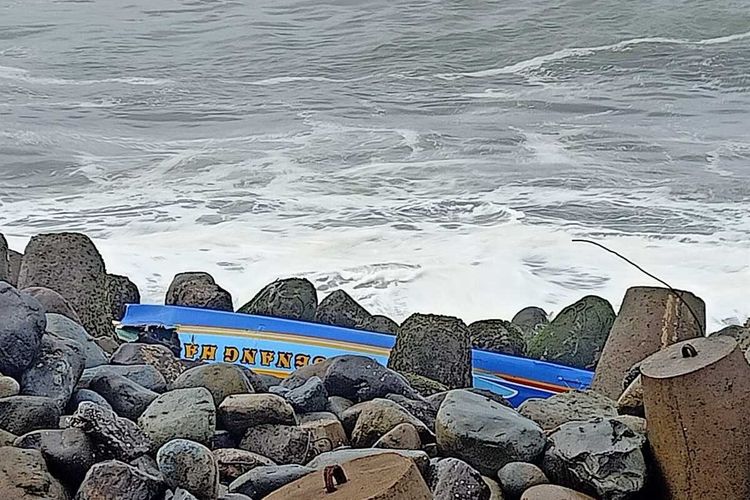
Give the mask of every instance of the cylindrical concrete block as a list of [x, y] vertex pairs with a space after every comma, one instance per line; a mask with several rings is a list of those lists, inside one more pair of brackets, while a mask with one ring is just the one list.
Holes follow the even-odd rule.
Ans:
[[331, 481], [335, 489], [329, 493], [326, 488], [324, 470], [314, 472], [277, 490], [265, 498], [265, 500], [432, 500], [432, 495], [416, 464], [410, 459], [394, 453], [384, 453], [355, 459], [340, 466], [347, 481]]
[[594, 500], [593, 498], [587, 495], [561, 486], [547, 484], [534, 486], [526, 490], [522, 495], [521, 500]]
[[641, 367], [645, 415], [648, 422], [648, 438], [659, 472], [665, 498], [676, 500], [721, 500], [750, 498], [750, 380], [750, 368], [735, 339], [724, 336], [698, 338], [680, 342], [654, 354], [642, 362]]
[[[705, 304], [701, 299], [689, 292], [677, 290], [677, 294], [667, 288], [653, 287], [632, 287], [627, 291], [598, 363], [592, 385], [592, 389], [616, 401], [624, 390], [623, 379], [634, 365], [654, 353], [667, 346], [686, 339], [705, 336]], [[697, 323], [690, 309], [695, 313], [699, 320]]]

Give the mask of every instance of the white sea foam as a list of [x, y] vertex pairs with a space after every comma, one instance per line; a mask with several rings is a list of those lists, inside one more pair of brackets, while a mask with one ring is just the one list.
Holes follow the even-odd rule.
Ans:
[[117, 83], [138, 86], [158, 86], [173, 83], [173, 80], [159, 78], [137, 77], [122, 77], [99, 79], [80, 80], [48, 77], [33, 76], [28, 70], [20, 68], [12, 67], [0, 66], [0, 79], [16, 81], [39, 85], [56, 85], [63, 86], [67, 85], [84, 86], [98, 85], [110, 83]]

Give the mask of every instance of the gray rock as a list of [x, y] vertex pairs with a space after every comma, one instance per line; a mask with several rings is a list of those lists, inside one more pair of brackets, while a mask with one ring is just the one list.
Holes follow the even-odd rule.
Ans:
[[162, 374], [154, 367], [150, 365], [104, 365], [84, 370], [78, 384], [79, 389], [89, 388], [90, 381], [96, 377], [108, 375], [120, 375], [125, 377], [145, 388], [158, 393], [166, 391], [166, 382]]
[[534, 421], [545, 430], [552, 430], [567, 422], [581, 420], [588, 420], [594, 417], [609, 417], [617, 415], [616, 403], [607, 397], [592, 391], [580, 391], [572, 390], [546, 398], [535, 398], [527, 399], [519, 408], [520, 414]]
[[90, 383], [90, 388], [105, 398], [110, 404], [113, 410], [120, 416], [135, 421], [158, 396], [156, 392], [149, 390], [127, 378], [120, 375], [105, 374], [93, 378]]
[[518, 326], [525, 331], [531, 333], [532, 335], [537, 332], [543, 327], [549, 323], [548, 314], [541, 308], [531, 306], [533, 307], [527, 307], [521, 310], [512, 318], [511, 323]]
[[371, 317], [370, 313], [353, 299], [349, 294], [342, 290], [336, 290], [323, 299], [317, 307], [315, 318], [315, 322], [323, 324], [332, 325], [347, 328], [356, 328], [359, 324], [366, 323]]
[[96, 462], [94, 445], [85, 433], [79, 429], [71, 428], [67, 429], [43, 430], [34, 431], [18, 438], [14, 445], [20, 448], [31, 448], [41, 450], [51, 473], [56, 477], [60, 478], [69, 486], [76, 488], [80, 484], [89, 468]]
[[341, 449], [320, 454], [307, 464], [307, 467], [317, 470], [321, 470], [330, 465], [340, 465], [352, 460], [363, 457], [368, 456], [385, 453], [394, 453], [413, 460], [419, 469], [423, 476], [427, 474], [430, 460], [428, 456], [424, 451], [412, 450], [402, 450], [369, 448], [362, 449]]
[[435, 460], [431, 465], [428, 477], [428, 483], [433, 495], [434, 500], [490, 500], [490, 490], [483, 480], [481, 474], [465, 462], [455, 458], [445, 458], [440, 460]]
[[128, 277], [119, 275], [107, 274], [106, 277], [107, 291], [111, 306], [112, 315], [117, 322], [124, 317], [127, 304], [139, 304], [141, 299], [138, 287]]
[[357, 324], [355, 328], [367, 331], [395, 335], [397, 334], [399, 326], [396, 322], [386, 316], [378, 315], [374, 315]]
[[291, 390], [287, 388], [280, 385], [270, 386], [267, 392], [271, 394], [277, 395], [283, 397], [285, 397], [288, 392]]
[[426, 397], [441, 392], [445, 392], [449, 390], [447, 386], [435, 380], [425, 377], [421, 375], [409, 372], [400, 372], [414, 389], [421, 395]]
[[64, 339], [59, 339], [50, 335], [45, 335], [42, 339], [40, 352], [36, 361], [22, 376], [20, 381], [21, 393], [25, 395], [49, 397], [54, 400], [61, 411], [65, 408], [84, 369], [85, 360], [83, 349], [78, 343]]
[[647, 468], [642, 450], [645, 440], [643, 436], [635, 433], [624, 424], [614, 419], [595, 418], [587, 422], [572, 422], [564, 424], [556, 431], [549, 436], [549, 444], [543, 458], [543, 469], [552, 482], [607, 500], [622, 500], [631, 498], [643, 488], [646, 482]]
[[330, 396], [328, 399], [328, 403], [327, 410], [336, 415], [339, 420], [342, 420], [343, 413], [354, 404], [351, 400], [338, 396]]
[[46, 321], [41, 304], [35, 299], [18, 291], [6, 282], [0, 282], [0, 335], [0, 373], [18, 378], [34, 363], [40, 351], [42, 337], [45, 331]]
[[418, 431], [423, 443], [434, 442], [434, 435], [423, 423], [398, 404], [390, 400], [378, 398], [363, 404], [355, 425], [351, 433], [352, 445], [358, 448], [371, 447], [379, 439], [398, 425], [404, 423], [412, 424]]
[[81, 321], [76, 312], [63, 296], [51, 289], [43, 287], [29, 287], [22, 290], [22, 293], [32, 296], [40, 303], [47, 314], [52, 314], [61, 315], [69, 319], [80, 326]]
[[18, 395], [20, 392], [20, 386], [16, 380], [10, 377], [4, 376], [0, 376], [0, 399], [4, 398]]
[[440, 404], [434, 405], [426, 400], [418, 400], [410, 399], [398, 394], [389, 394], [385, 398], [398, 404], [406, 410], [412, 415], [420, 420], [429, 430], [434, 432], [435, 426], [435, 420]]
[[60, 314], [46, 313], [47, 327], [47, 332], [59, 338], [66, 339], [77, 342], [83, 349], [85, 368], [91, 368], [109, 363], [109, 357], [103, 349], [96, 343], [95, 339], [88, 334], [82, 326], [66, 316]]
[[18, 285], [18, 280], [21, 264], [23, 258], [22, 254], [11, 249], [8, 250], [9, 266], [9, 282], [12, 286], [17, 287]]
[[165, 305], [176, 305], [178, 300], [181, 289], [187, 286], [191, 283], [204, 284], [215, 284], [215, 280], [209, 273], [203, 272], [183, 272], [175, 275], [166, 293], [165, 300]]
[[158, 464], [157, 464], [155, 459], [148, 455], [143, 455], [131, 461], [130, 460], [130, 465], [147, 474], [159, 479], [164, 483], [164, 480], [161, 472], [158, 468]]
[[452, 389], [472, 386], [472, 357], [470, 333], [464, 322], [457, 318], [434, 315], [414, 314], [405, 321], [399, 329], [394, 347], [389, 356], [388, 367], [396, 371], [414, 373], [437, 381]]
[[226, 397], [219, 407], [219, 418], [224, 428], [236, 435], [242, 435], [251, 427], [259, 425], [268, 424], [297, 425], [296, 418], [293, 407], [280, 396], [272, 394], [237, 394]]
[[373, 447], [376, 448], [393, 449], [416, 450], [421, 449], [422, 445], [419, 433], [415, 426], [409, 423], [402, 423], [393, 428], [376, 441]]
[[237, 444], [235, 437], [227, 430], [220, 429], [215, 431], [211, 441], [211, 449], [214, 450], [226, 448], [235, 448]]
[[201, 444], [192, 441], [181, 439], [175, 439], [162, 446], [157, 453], [157, 464], [168, 486], [172, 488], [182, 488], [188, 491], [200, 500], [213, 500], [218, 496], [219, 474], [216, 459], [209, 449]]
[[209, 391], [201, 386], [196, 388], [178, 389], [166, 393], [155, 399], [142, 414], [138, 420], [138, 424], [149, 437], [153, 443], [154, 451], [173, 439], [187, 439], [208, 446], [212, 443], [216, 427], [217, 417], [213, 399]]
[[533, 464], [524, 462], [511, 462], [502, 467], [496, 474], [503, 492], [509, 500], [516, 500], [520, 498], [524, 491], [534, 486], [542, 484], [548, 484], [549, 480], [542, 470], [537, 466]]
[[165, 346], [156, 344], [130, 343], [124, 343], [113, 354], [110, 360], [111, 365], [151, 365], [161, 373], [168, 384], [174, 382], [186, 369], [185, 367], [173, 353], [170, 349]]
[[318, 377], [311, 377], [300, 387], [288, 391], [284, 396], [297, 413], [306, 413], [324, 411], [328, 405], [328, 395], [322, 380]]
[[37, 450], [22, 449], [11, 447], [0, 447], [0, 498], [10, 500], [68, 500], [68, 496], [63, 486], [49, 473], [42, 454]]
[[199, 500], [189, 492], [178, 487], [173, 493], [170, 489], [165, 493], [164, 500]]
[[303, 366], [297, 369], [286, 378], [279, 383], [282, 387], [289, 389], [294, 389], [301, 386], [310, 378], [314, 376], [324, 379], [326, 373], [332, 362], [338, 358], [334, 357], [324, 359], [321, 361]]
[[61, 412], [54, 400], [46, 397], [20, 395], [0, 399], [0, 428], [19, 436], [35, 430], [57, 428]]
[[88, 435], [97, 448], [97, 452], [102, 456], [128, 462], [148, 453], [153, 446], [150, 439], [135, 423], [128, 419], [119, 417], [112, 411], [101, 407], [92, 402], [82, 402], [70, 420], [70, 427], [80, 429]]
[[505, 354], [517, 356], [521, 356], [525, 353], [526, 342], [524, 338], [524, 334], [521, 328], [507, 321], [497, 319], [495, 320], [484, 320], [471, 323], [468, 327], [473, 347], [478, 349]]
[[465, 390], [455, 390], [449, 392], [440, 407], [436, 421], [437, 442], [441, 454], [462, 459], [485, 475], [492, 476], [505, 464], [516, 461], [533, 462], [539, 458], [544, 450], [546, 439], [542, 429], [534, 422], [520, 415], [514, 410], [501, 405], [489, 399]]
[[261, 425], [249, 428], [239, 446], [240, 449], [253, 452], [269, 458], [278, 464], [303, 464], [306, 460], [311, 447], [311, 438], [307, 431], [298, 427], [282, 425]]
[[83, 234], [70, 233], [41, 234], [33, 237], [26, 248], [19, 276], [19, 287], [24, 288], [38, 286], [49, 288], [58, 292], [67, 300], [82, 321], [87, 331], [95, 337], [113, 337], [114, 333], [112, 313], [106, 286], [106, 271], [104, 261], [91, 240]]
[[217, 499], [220, 500], [253, 500], [252, 498], [242, 494], [238, 493], [229, 493], [222, 495]]
[[322, 379], [329, 395], [334, 396], [341, 396], [356, 402], [365, 401], [380, 397], [384, 397], [388, 394], [400, 394], [417, 400], [421, 396], [412, 388], [404, 377], [396, 372], [381, 365], [370, 357], [352, 355], [345, 355], [330, 358], [330, 363]]
[[243, 475], [230, 484], [229, 491], [233, 493], [240, 493], [251, 497], [260, 499], [265, 497], [274, 491], [315, 471], [313, 469], [299, 465], [291, 464], [293, 465], [276, 465], [256, 467]]
[[0, 281], [10, 283], [10, 269], [8, 251], [9, 250], [7, 242], [3, 234], [0, 233]]
[[493, 479], [486, 476], [482, 476], [483, 480], [488, 487], [490, 492], [489, 500], [511, 500], [505, 498], [502, 491], [500, 486], [497, 481]]
[[143, 472], [136, 468], [120, 461], [110, 460], [95, 465], [89, 470], [74, 500], [102, 500], [107, 499], [130, 500], [160, 500], [165, 490], [165, 485], [160, 479]]
[[108, 401], [95, 392], [89, 389], [81, 389], [76, 391], [75, 391], [69, 401], [65, 411], [68, 414], [73, 414], [77, 409], [79, 404], [84, 401], [92, 402], [109, 410], [114, 411]]
[[17, 436], [7, 431], [0, 429], [0, 447], [5, 446], [12, 446], [17, 438]]
[[206, 387], [211, 393], [217, 407], [230, 395], [251, 393], [255, 392], [240, 366], [228, 363], [213, 363], [192, 368], [181, 374], [170, 386], [172, 390], [199, 387]]
[[220, 482], [226, 484], [231, 483], [247, 472], [255, 468], [262, 466], [272, 466], [276, 465], [273, 461], [261, 455], [244, 450], [227, 448], [214, 450], [213, 453], [217, 461], [219, 472]]
[[314, 321], [318, 302], [315, 287], [308, 279], [290, 278], [276, 281], [265, 286], [250, 302], [239, 308], [238, 312], [240, 313], [306, 321]]
[[177, 274], [166, 293], [165, 304], [187, 307], [234, 312], [233, 301], [230, 293], [216, 284], [214, 278], [209, 274], [201, 272], [195, 272]]

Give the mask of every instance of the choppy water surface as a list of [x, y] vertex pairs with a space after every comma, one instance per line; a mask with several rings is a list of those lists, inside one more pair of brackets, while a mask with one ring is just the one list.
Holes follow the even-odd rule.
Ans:
[[493, 1], [239, 1], [135, 0], [128, 2], [4, 0], [0, 12], [0, 229], [20, 249], [32, 233], [56, 230], [85, 231], [95, 238], [112, 271], [131, 275], [150, 300], [158, 300], [175, 271], [207, 269], [242, 302], [273, 278], [294, 275], [310, 276], [323, 292], [342, 286], [372, 310], [402, 319], [413, 311], [455, 314], [467, 320], [510, 316], [523, 305], [538, 304], [553, 312], [586, 293], [602, 294], [617, 306], [627, 285], [655, 283], [596, 247], [570, 243], [573, 237], [591, 237], [621, 251], [677, 287], [691, 289], [706, 299], [712, 327], [747, 318], [750, 281], [750, 2], [532, 0], [520, 3]]

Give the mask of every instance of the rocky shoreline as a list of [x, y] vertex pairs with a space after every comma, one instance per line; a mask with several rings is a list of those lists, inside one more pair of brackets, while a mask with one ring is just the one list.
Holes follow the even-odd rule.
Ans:
[[[704, 302], [690, 293], [649, 286], [629, 289], [619, 313], [601, 297], [586, 295], [551, 319], [540, 308], [527, 307], [510, 320], [488, 319], [467, 325], [458, 318], [416, 313], [399, 325], [388, 317], [372, 315], [341, 289], [321, 299], [308, 279], [286, 278], [267, 285], [236, 312], [304, 320], [396, 335], [396, 345], [386, 367], [364, 356], [340, 356], [304, 366], [283, 380], [237, 364], [181, 360], [179, 346], [145, 335], [125, 344], [114, 333], [113, 321], [122, 318], [125, 304], [141, 302], [138, 289], [127, 277], [111, 275], [91, 240], [80, 233], [36, 235], [22, 253], [11, 250], [0, 234], [0, 498], [101, 500], [385, 499], [548, 500], [564, 499], [745, 498], [750, 494], [750, 459], [743, 408], [750, 400], [744, 353], [750, 343], [750, 325], [736, 325], [706, 336]], [[500, 397], [471, 387], [471, 347], [595, 370], [592, 390], [566, 392], [547, 399], [531, 399], [514, 409]], [[177, 274], [163, 303], [233, 312], [233, 297], [205, 272]], [[715, 471], [721, 458], [732, 462], [728, 472]]]

